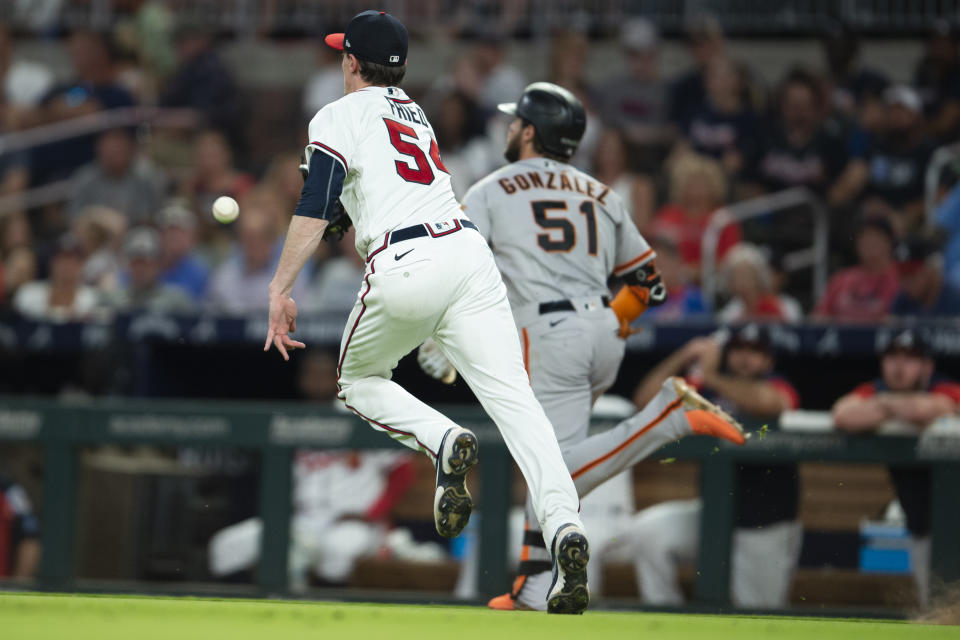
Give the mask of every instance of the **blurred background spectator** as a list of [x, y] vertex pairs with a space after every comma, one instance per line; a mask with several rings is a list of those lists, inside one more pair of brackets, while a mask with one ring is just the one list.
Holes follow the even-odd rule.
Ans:
[[932, 241], [921, 235], [915, 235], [905, 239], [897, 249], [898, 271], [900, 289], [892, 305], [891, 313], [896, 316], [909, 317], [960, 318], [960, 291], [944, 278], [943, 257], [936, 249]]
[[[799, 490], [796, 464], [770, 466], [739, 465], [737, 482], [738, 492], [736, 523], [732, 542], [730, 589], [732, 600], [737, 606], [764, 608], [783, 607], [788, 600], [793, 574], [800, 554], [802, 527], [798, 521]], [[635, 391], [634, 401], [640, 407], [650, 400], [668, 376], [683, 375], [704, 394], [741, 420], [749, 418], [774, 421], [782, 412], [799, 407], [799, 395], [792, 385], [775, 371], [775, 357], [768, 331], [760, 325], [749, 324], [734, 332], [724, 341], [711, 337], [696, 338], [663, 361], [646, 376]], [[634, 561], [643, 602], [653, 605], [679, 605], [685, 600], [677, 579], [677, 566], [683, 563], [695, 563], [700, 533], [701, 499], [685, 501], [670, 501], [647, 508], [635, 516], [631, 529], [634, 542]]]
[[[936, 373], [929, 345], [919, 332], [907, 330], [894, 337], [884, 349], [880, 358], [880, 377], [872, 382], [864, 383], [837, 401], [832, 412], [836, 428], [846, 432], [860, 433], [885, 429], [900, 433], [919, 433], [939, 418], [955, 414], [960, 404], [960, 385]], [[930, 470], [926, 468], [890, 466], [890, 474], [900, 503], [906, 515], [907, 527], [913, 538], [911, 570], [917, 583], [921, 606], [928, 606], [930, 597]]]
[[209, 277], [209, 267], [199, 256], [196, 250], [196, 217], [180, 200], [173, 200], [161, 209], [158, 216], [162, 268], [161, 281], [166, 284], [183, 290], [197, 302], [201, 301], [206, 291]]
[[723, 262], [720, 274], [721, 289], [729, 301], [718, 310], [716, 316], [718, 320], [724, 323], [741, 323], [751, 321], [760, 321], [797, 322], [803, 318], [802, 309], [796, 300], [779, 292], [775, 275], [764, 252], [754, 245], [744, 243], [737, 246], [730, 251]]
[[186, 313], [192, 311], [195, 306], [188, 293], [182, 289], [165, 283], [161, 280], [162, 270], [162, 253], [160, 236], [154, 229], [147, 227], [137, 227], [130, 231], [124, 245], [124, 254], [127, 264], [126, 282], [109, 300], [110, 306], [120, 311], [147, 311], [169, 313]]
[[59, 322], [91, 319], [99, 303], [96, 291], [83, 283], [83, 269], [84, 259], [83, 248], [78, 238], [72, 232], [60, 237], [50, 263], [50, 271], [48, 280], [37, 280], [23, 284], [19, 287], [13, 300], [13, 306], [20, 313], [32, 319]]
[[899, 283], [894, 254], [896, 239], [892, 225], [883, 217], [867, 217], [861, 223], [855, 239], [858, 264], [836, 273], [828, 283], [826, 291], [813, 312], [817, 319], [844, 322], [878, 322], [884, 319], [889, 312], [897, 294]]
[[34, 577], [39, 566], [41, 551], [39, 524], [30, 500], [25, 490], [12, 479], [8, 477], [0, 469], [0, 539], [3, 543], [0, 547], [0, 579], [5, 578], [26, 579]]
[[165, 188], [165, 177], [146, 158], [137, 158], [137, 148], [133, 132], [125, 128], [117, 128], [105, 132], [99, 136], [96, 145], [96, 157], [93, 163], [80, 168], [72, 177], [72, 191], [68, 204], [69, 212], [72, 218], [81, 210], [89, 206], [100, 205], [125, 213], [131, 226], [151, 222], [163, 199]]

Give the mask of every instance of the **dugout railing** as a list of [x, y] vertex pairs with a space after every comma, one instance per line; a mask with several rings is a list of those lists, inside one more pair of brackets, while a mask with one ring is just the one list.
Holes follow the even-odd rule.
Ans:
[[[39, 398], [0, 397], [0, 442], [34, 443], [42, 448], [44, 465], [43, 554], [37, 588], [67, 590], [78, 587], [74, 564], [77, 501], [78, 451], [83, 447], [100, 444], [239, 447], [260, 453], [259, 512], [265, 524], [255, 586], [262, 596], [287, 595], [287, 557], [290, 529], [293, 450], [297, 448], [364, 449], [389, 447], [386, 437], [352, 416], [303, 404], [239, 402], [112, 400], [78, 403]], [[704, 505], [695, 588], [696, 603], [722, 609], [728, 605], [729, 561], [736, 497], [736, 465], [741, 461], [779, 463], [807, 461], [920, 465], [932, 469], [932, 570], [936, 580], [947, 583], [960, 579], [960, 515], [955, 491], [960, 485], [960, 436], [930, 434], [920, 439], [900, 436], [849, 436], [834, 432], [814, 433], [773, 432], [755, 436], [742, 448], [704, 438], [689, 438], [661, 449], [658, 457], [695, 460], [701, 463], [700, 486]], [[484, 597], [502, 593], [508, 586], [506, 517], [512, 502], [512, 462], [495, 428], [479, 409], [447, 407], [449, 416], [477, 432], [481, 440], [480, 489], [477, 507], [484, 513], [479, 526], [478, 593]]]

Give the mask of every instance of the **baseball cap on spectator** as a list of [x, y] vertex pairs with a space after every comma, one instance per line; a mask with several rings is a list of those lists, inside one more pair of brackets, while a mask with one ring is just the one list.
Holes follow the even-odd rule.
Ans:
[[176, 227], [189, 230], [195, 228], [196, 224], [196, 219], [193, 213], [180, 200], [174, 200], [165, 205], [160, 211], [157, 218], [158, 224], [160, 228]]
[[350, 21], [344, 33], [335, 33], [327, 35], [324, 40], [329, 47], [355, 55], [358, 59], [386, 66], [395, 67], [403, 66], [406, 62], [408, 50], [408, 35], [405, 26], [390, 14], [382, 11], [369, 10], [358, 14]]
[[754, 323], [750, 323], [739, 328], [732, 330], [726, 343], [728, 349], [740, 347], [752, 349], [768, 353], [772, 352], [772, 344], [769, 330], [765, 326]]
[[929, 344], [922, 334], [914, 329], [910, 328], [904, 330], [896, 335], [886, 344], [882, 350], [881, 355], [885, 356], [892, 353], [905, 353], [924, 358], [932, 357], [932, 353]]
[[930, 257], [938, 254], [938, 249], [934, 242], [922, 235], [913, 235], [904, 239], [898, 246], [895, 253], [899, 272], [906, 275], [915, 272], [925, 264]]
[[634, 18], [624, 24], [621, 31], [621, 44], [623, 48], [630, 52], [643, 52], [655, 49], [658, 43], [658, 34], [654, 25], [648, 20], [644, 18]]
[[129, 258], [149, 258], [158, 257], [160, 253], [160, 244], [159, 237], [156, 231], [148, 227], [139, 227], [132, 230], [129, 234], [124, 246], [124, 253]]
[[889, 87], [884, 91], [883, 97], [886, 104], [892, 106], [901, 106], [913, 113], [919, 115], [922, 111], [922, 102], [918, 92], [911, 87], [902, 84]]

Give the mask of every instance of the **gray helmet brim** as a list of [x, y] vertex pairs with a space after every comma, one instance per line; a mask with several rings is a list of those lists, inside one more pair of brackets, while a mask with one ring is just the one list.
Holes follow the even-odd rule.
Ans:
[[500, 103], [497, 107], [499, 111], [513, 116], [517, 116], [517, 103]]

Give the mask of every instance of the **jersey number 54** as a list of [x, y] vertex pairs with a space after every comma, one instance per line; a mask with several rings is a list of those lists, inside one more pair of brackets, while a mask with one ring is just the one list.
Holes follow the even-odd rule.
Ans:
[[[384, 118], [392, 145], [400, 154], [412, 158], [413, 162], [401, 160], [395, 160], [396, 173], [406, 181], [426, 185], [431, 184], [435, 180], [435, 175], [425, 154], [418, 145], [419, 137], [414, 129], [397, 121]], [[449, 174], [441, 160], [438, 146], [435, 140], [430, 136], [429, 156], [437, 170]], [[411, 138], [412, 141], [404, 138]]]

